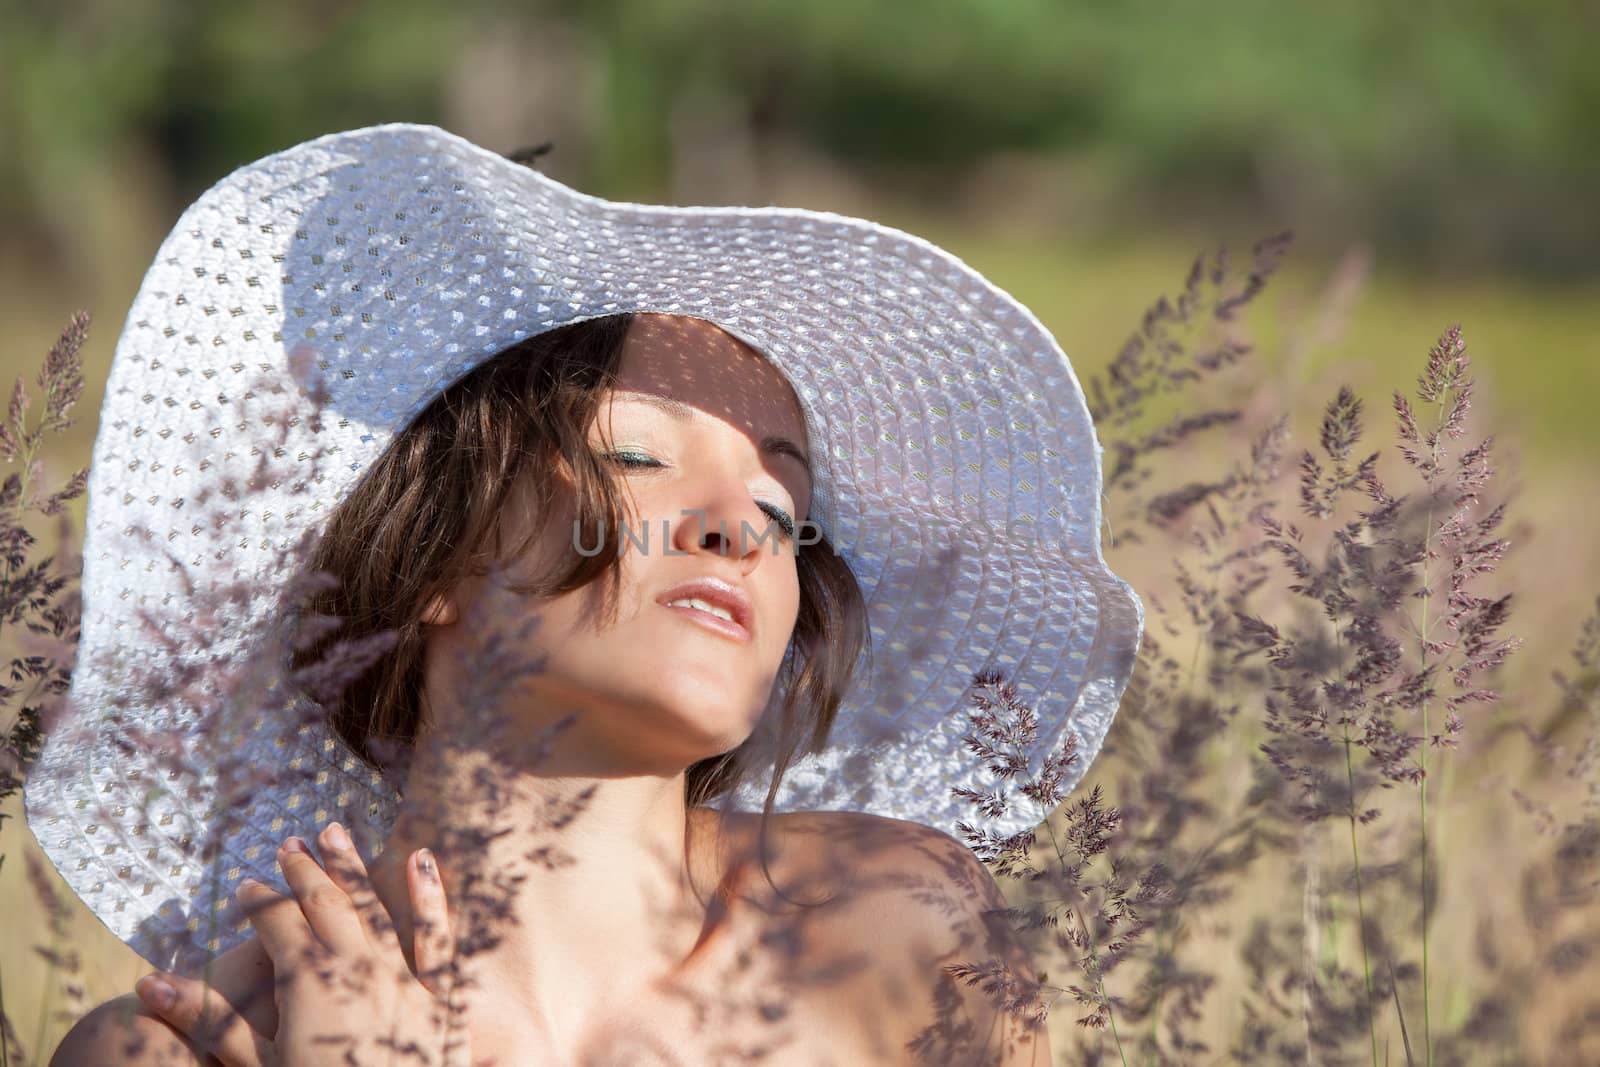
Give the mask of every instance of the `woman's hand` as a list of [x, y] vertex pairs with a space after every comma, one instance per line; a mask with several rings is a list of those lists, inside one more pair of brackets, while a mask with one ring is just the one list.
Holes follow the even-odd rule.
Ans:
[[293, 893], [292, 900], [250, 879], [241, 883], [237, 895], [273, 965], [278, 1026], [271, 1041], [252, 1029], [215, 989], [197, 981], [166, 974], [146, 976], [136, 987], [142, 1002], [226, 1067], [273, 1067], [320, 1063], [448, 1065], [471, 1063], [465, 1029], [453, 1026], [449, 1004], [453, 947], [443, 886], [430, 853], [420, 849], [407, 860], [407, 879], [413, 915], [415, 973], [408, 963], [391, 920], [370, 886], [365, 867], [344, 829], [334, 822], [318, 838], [326, 870], [298, 838], [289, 838], [279, 850], [278, 862]]

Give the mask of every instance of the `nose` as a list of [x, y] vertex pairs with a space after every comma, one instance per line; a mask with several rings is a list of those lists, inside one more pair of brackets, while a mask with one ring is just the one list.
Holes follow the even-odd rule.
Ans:
[[671, 540], [674, 550], [685, 553], [709, 553], [739, 559], [747, 572], [761, 552], [772, 552], [775, 546], [776, 532], [768, 516], [756, 505], [742, 481], [732, 481], [688, 495], [674, 523]]

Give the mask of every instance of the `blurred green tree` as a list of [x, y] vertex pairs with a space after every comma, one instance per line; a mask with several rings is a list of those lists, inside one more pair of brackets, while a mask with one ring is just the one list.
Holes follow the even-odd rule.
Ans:
[[1226, 0], [1203, 6], [1093, 0], [813, 0], [809, 1], [577, 0], [458, 0], [447, 6], [415, 0], [244, 0], [224, 5], [161, 0], [0, 0], [0, 211], [10, 233], [47, 229], [74, 214], [62, 178], [116, 159], [115, 147], [136, 143], [169, 166], [174, 200], [185, 202], [234, 165], [320, 133], [386, 120], [449, 121], [443, 85], [485, 37], [558, 28], [579, 43], [581, 74], [554, 105], [581, 115], [583, 179], [606, 196], [660, 197], [672, 166], [672, 109], [692, 93], [716, 99], [752, 139], [792, 138], [857, 167], [886, 167], [936, 188], [999, 152], [1094, 156], [1130, 213], [1157, 224], [1197, 205], [1292, 223], [1321, 217], [1437, 259], [1468, 254], [1552, 270], [1592, 271], [1600, 232], [1591, 192], [1600, 168], [1600, 68], [1586, 53], [1600, 20], [1583, 0], [1470, 0], [1443, 8], [1359, 0], [1333, 6]]

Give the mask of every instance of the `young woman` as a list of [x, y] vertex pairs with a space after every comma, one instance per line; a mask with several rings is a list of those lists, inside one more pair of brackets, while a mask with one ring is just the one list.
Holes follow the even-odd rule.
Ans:
[[[1126, 679], [1140, 623], [1137, 602], [1098, 557], [1098, 456], [1071, 370], [1038, 323], [953, 258], [892, 230], [811, 212], [651, 209], [593, 201], [430, 127], [380, 127], [302, 145], [230, 176], [180, 220], [129, 317], [97, 440], [85, 574], [86, 625], [72, 707], [29, 782], [29, 819], [61, 872], [120, 935], [167, 969], [79, 1021], [54, 1062], [368, 1063], [1049, 1063], [1047, 1037], [1024, 1016], [1034, 968], [997, 910], [1007, 902], [954, 830], [952, 787], [982, 780], [960, 760], [959, 699], [976, 668], [1003, 664], [1035, 690], [1047, 739], [1093, 757]], [[130, 864], [114, 881], [86, 875], [95, 826], [64, 825], [65, 802], [141, 776], [67, 769], [65, 738], [102, 746], [110, 724], [95, 702], [117, 707], [116, 724], [177, 730], [190, 758], [154, 760], [190, 819], [216, 846], [169, 868], [184, 907], [148, 901]], [[235, 641], [201, 668], [167, 643], [140, 675], [234, 696], [169, 726], [102, 642], [132, 550], [102, 531], [113, 525], [183, 576], [178, 591], [139, 585], [132, 593], [192, 621], [204, 595], [249, 607], [199, 613]], [[242, 347], [279, 364], [311, 408], [267, 411], [268, 384], [245, 388], [237, 412], [184, 415], [191, 431], [233, 417], [284, 436], [247, 457], [166, 424], [132, 461], [126, 431], [205, 398]], [[124, 488], [161, 465], [241, 505], [187, 561], [151, 544], [153, 504]], [[219, 271], [250, 274], [269, 249], [275, 293], [257, 306], [207, 289]], [[296, 697], [277, 706], [237, 681], [239, 662], [276, 662]], [[225, 307], [264, 326], [205, 342], [196, 327]], [[949, 525], [999, 517], [1006, 531], [952, 547]], [[987, 967], [1005, 996], [956, 981], [946, 966]], [[1059, 542], [1018, 535], [1016, 520], [1058, 520]], [[143, 820], [114, 810], [142, 838], [167, 821], [149, 804]], [[228, 601], [223, 575], [277, 595]], [[194, 362], [154, 384], [161, 354]], [[310, 559], [275, 552], [299, 532]], [[263, 467], [268, 456], [305, 462], [288, 472]]]

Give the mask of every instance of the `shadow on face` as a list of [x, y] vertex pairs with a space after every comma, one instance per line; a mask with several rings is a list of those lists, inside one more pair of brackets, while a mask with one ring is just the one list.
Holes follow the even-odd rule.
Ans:
[[[446, 726], [452, 712], [483, 703], [520, 727], [543, 728], [573, 710], [580, 718], [552, 758], [552, 773], [669, 773], [736, 747], [750, 735], [766, 708], [799, 611], [799, 587], [792, 530], [808, 513], [811, 485], [804, 417], [789, 381], [764, 356], [709, 322], [679, 316], [639, 315], [626, 337], [614, 384], [601, 395], [589, 444], [611, 469], [626, 502], [624, 527], [608, 531], [577, 529], [568, 513], [540, 524], [530, 492], [513, 490], [501, 516], [504, 543], [516, 543], [523, 531], [545, 526], [536, 549], [510, 565], [509, 576], [520, 580], [592, 549], [601, 536], [618, 538], [622, 583], [616, 612], [607, 617], [601, 583], [538, 600], [510, 592], [495, 574], [466, 580], [428, 616], [438, 627], [430, 644], [431, 704]], [[742, 610], [711, 602], [715, 595], [683, 585], [709, 581], [743, 602]], [[538, 660], [534, 670], [501, 669], [493, 665], [517, 655]]]

